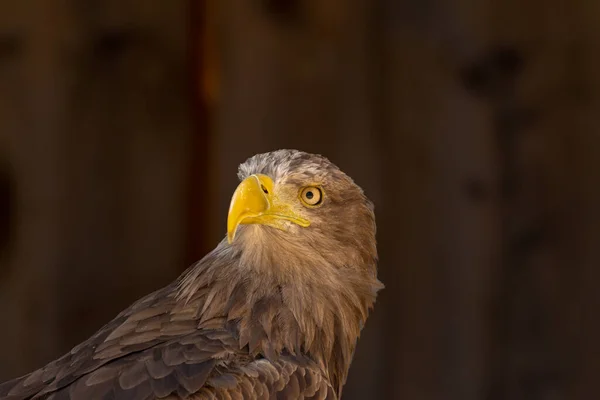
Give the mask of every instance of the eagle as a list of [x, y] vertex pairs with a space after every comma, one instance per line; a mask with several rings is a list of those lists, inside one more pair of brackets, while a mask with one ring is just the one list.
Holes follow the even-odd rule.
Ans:
[[167, 286], [138, 300], [85, 341], [60, 358], [29, 374], [0, 385], [0, 400], [42, 399], [109, 399], [114, 400], [193, 399], [340, 399], [358, 338], [382, 284], [377, 277], [376, 225], [373, 205], [358, 185], [325, 157], [295, 150], [279, 150], [253, 156], [239, 166], [239, 185], [233, 193], [227, 218], [227, 233], [218, 246]]

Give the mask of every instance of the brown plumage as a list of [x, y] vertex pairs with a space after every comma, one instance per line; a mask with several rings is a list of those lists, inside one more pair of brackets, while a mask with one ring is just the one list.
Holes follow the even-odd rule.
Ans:
[[[85, 341], [59, 359], [28, 375], [0, 385], [0, 399], [181, 399], [339, 399], [358, 337], [381, 284], [376, 277], [375, 223], [372, 205], [353, 181], [325, 158], [293, 150], [281, 150], [251, 157], [239, 168], [240, 186], [260, 184], [265, 198], [254, 197], [273, 212], [250, 215], [245, 207], [237, 219], [232, 199], [230, 242], [226, 239], [173, 283], [139, 300]], [[304, 197], [305, 187], [316, 188]]]

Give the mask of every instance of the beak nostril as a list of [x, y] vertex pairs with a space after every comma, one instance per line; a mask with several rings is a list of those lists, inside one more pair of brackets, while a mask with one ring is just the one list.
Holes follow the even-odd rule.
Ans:
[[261, 188], [262, 190], [265, 194], [269, 194], [268, 190], [267, 189], [264, 185], [261, 184]]

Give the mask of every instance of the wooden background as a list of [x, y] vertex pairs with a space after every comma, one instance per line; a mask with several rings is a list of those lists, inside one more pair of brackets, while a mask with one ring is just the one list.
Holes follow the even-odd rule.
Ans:
[[229, 198], [235, 186], [236, 165], [254, 153], [285, 147], [325, 154], [356, 179], [376, 203], [381, 277], [386, 286], [361, 338], [344, 399], [508, 399], [549, 400], [596, 398], [600, 369], [599, 279], [600, 267], [600, 3], [595, 0], [518, 2], [514, 0], [250, 0], [176, 0], [157, 2], [138, 0], [22, 0], [0, 3], [0, 353], [0, 380], [22, 374], [66, 352], [138, 297], [169, 282], [222, 238]]

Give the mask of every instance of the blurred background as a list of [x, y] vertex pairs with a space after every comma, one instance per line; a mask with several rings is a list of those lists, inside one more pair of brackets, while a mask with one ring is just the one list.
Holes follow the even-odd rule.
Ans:
[[551, 400], [596, 398], [600, 374], [600, 326], [598, 322], [600, 249], [600, 2], [593, 0], [352, 0], [166, 0], [19, 0], [0, 4], [0, 381], [23, 374], [67, 352], [136, 299], [164, 285], [215, 246], [224, 234], [228, 203], [236, 184], [236, 166], [254, 153], [289, 147], [324, 154], [354, 178], [376, 203], [381, 279], [386, 285], [360, 341], [343, 399], [514, 399]]

